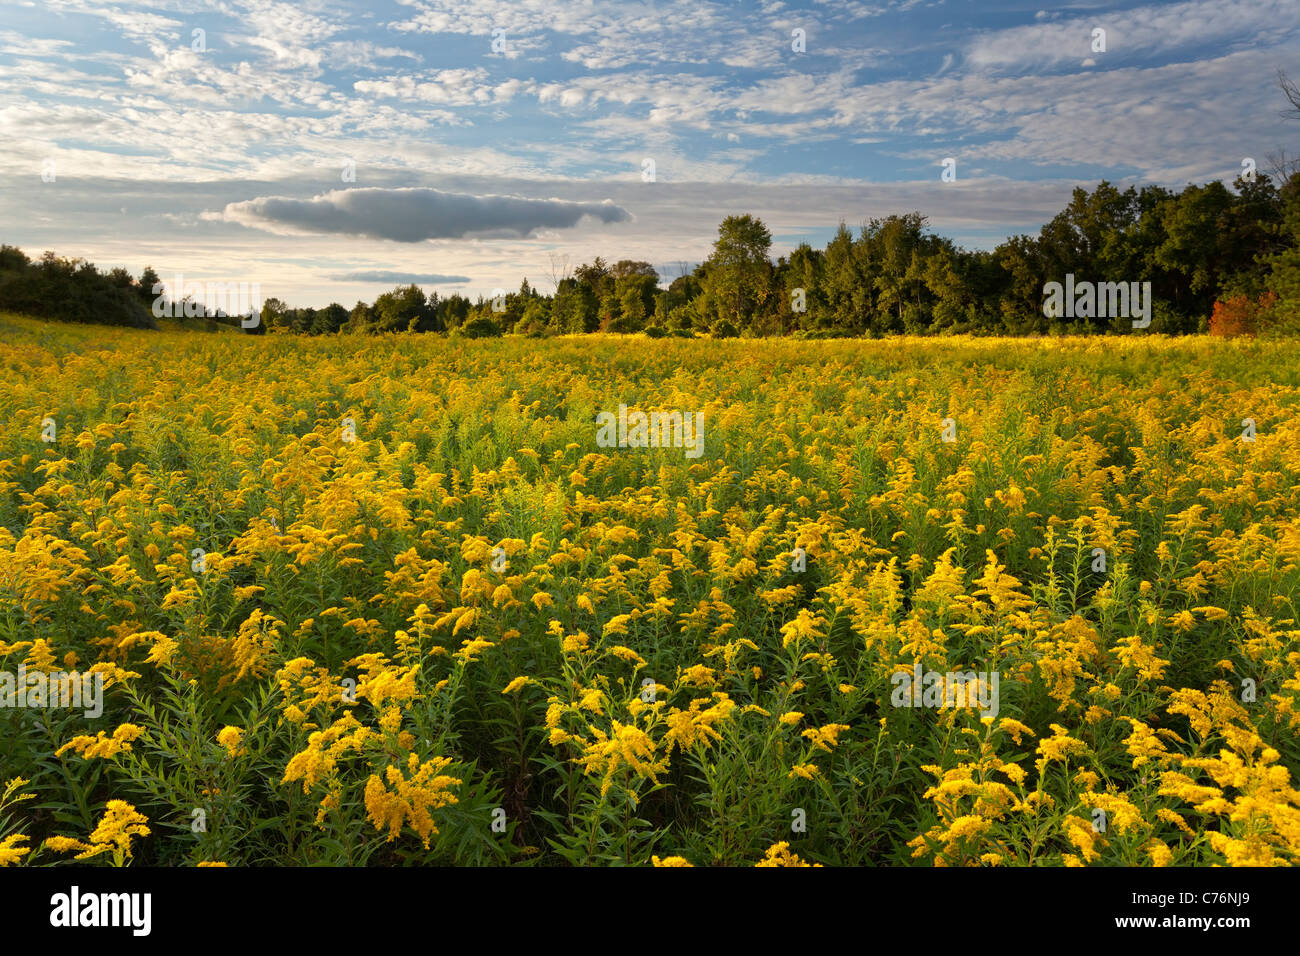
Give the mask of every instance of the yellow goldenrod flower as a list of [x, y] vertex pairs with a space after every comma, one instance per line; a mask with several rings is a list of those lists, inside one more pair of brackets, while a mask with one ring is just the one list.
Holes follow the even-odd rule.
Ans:
[[122, 724], [108, 737], [101, 731], [94, 737], [83, 735], [75, 737], [56, 751], [54, 756], [61, 756], [68, 750], [80, 755], [85, 759], [101, 758], [110, 759], [123, 752], [131, 751], [131, 743], [139, 738], [144, 733], [141, 728], [132, 724]]
[[770, 846], [762, 861], [755, 863], [755, 867], [799, 867], [820, 866], [820, 864], [809, 864], [805, 862], [796, 854], [790, 851], [788, 842], [783, 841]]
[[418, 756], [413, 753], [408, 756], [405, 776], [397, 767], [389, 766], [385, 771], [387, 786], [379, 776], [371, 774], [365, 788], [365, 801], [368, 817], [377, 830], [388, 830], [388, 843], [396, 840], [404, 823], [409, 823], [428, 850], [432, 836], [439, 833], [430, 811], [457, 803], [459, 799], [450, 789], [462, 784], [462, 779], [439, 773], [452, 763], [450, 758], [436, 757], [421, 764]]
[[0, 840], [0, 868], [20, 862], [22, 857], [30, 852], [30, 848], [19, 846], [20, 843], [28, 842], [29, 838], [22, 834], [13, 834]]
[[237, 756], [241, 751], [241, 744], [244, 733], [243, 729], [232, 726], [226, 726], [217, 734], [217, 740], [220, 745], [225, 748], [229, 756]]

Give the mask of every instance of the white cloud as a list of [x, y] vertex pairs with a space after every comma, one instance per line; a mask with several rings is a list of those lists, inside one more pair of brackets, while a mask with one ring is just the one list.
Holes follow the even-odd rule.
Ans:
[[1104, 66], [1109, 57], [1131, 66], [1137, 56], [1194, 54], [1208, 47], [1222, 50], [1230, 44], [1275, 43], [1282, 35], [1295, 35], [1300, 26], [1294, 0], [1192, 0], [1188, 2], [1140, 6], [1124, 10], [1102, 9], [1081, 16], [992, 31], [980, 35], [967, 49], [964, 63], [972, 69], [1026, 72], [1075, 64], [1092, 53], [1092, 31], [1098, 27], [1106, 31], [1106, 53], [1100, 55]]

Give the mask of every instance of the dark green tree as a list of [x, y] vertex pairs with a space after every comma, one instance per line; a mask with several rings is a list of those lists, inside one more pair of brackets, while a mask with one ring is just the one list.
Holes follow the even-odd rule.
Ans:
[[707, 261], [709, 268], [702, 285], [708, 303], [710, 323], [725, 321], [741, 329], [748, 327], [755, 311], [763, 306], [771, 292], [772, 266], [768, 257], [772, 236], [762, 221], [746, 214], [726, 217], [719, 226], [712, 253]]

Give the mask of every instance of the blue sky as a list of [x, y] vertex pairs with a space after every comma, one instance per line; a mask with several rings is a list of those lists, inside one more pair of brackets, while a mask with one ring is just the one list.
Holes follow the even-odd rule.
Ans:
[[[354, 6], [332, 2], [134, 2], [49, 0], [0, 4], [1, 240], [36, 254], [45, 249], [190, 280], [258, 282], [262, 292], [303, 306], [371, 299], [400, 280], [477, 296], [528, 279], [549, 292], [556, 272], [600, 256], [649, 260], [668, 275], [706, 256], [722, 216], [749, 211], [769, 224], [777, 254], [805, 239], [822, 245], [841, 218], [854, 228], [871, 217], [918, 209], [936, 230], [972, 247], [990, 247], [1011, 233], [1036, 231], [1080, 185], [1232, 181], [1247, 156], [1266, 169], [1268, 155], [1296, 148], [1300, 124], [1283, 118], [1277, 70], [1300, 77], [1299, 0], [1205, 0], [1053, 4], [990, 0], [850, 0], [802, 2], [422, 0]], [[956, 159], [956, 182], [941, 182], [943, 159]]]

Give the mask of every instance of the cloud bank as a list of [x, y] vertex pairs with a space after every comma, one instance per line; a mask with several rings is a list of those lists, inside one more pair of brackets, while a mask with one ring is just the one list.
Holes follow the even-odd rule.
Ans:
[[334, 234], [411, 243], [431, 239], [529, 237], [541, 230], [574, 228], [585, 216], [607, 223], [630, 221], [630, 213], [608, 200], [599, 203], [506, 196], [451, 193], [429, 188], [359, 188], [333, 191], [308, 199], [262, 197], [228, 204], [221, 213], [211, 217], [266, 231], [284, 234]]
[[458, 275], [425, 274], [419, 273], [375, 270], [336, 274], [326, 277], [332, 281], [392, 284], [423, 284], [432, 285], [469, 283], [471, 277]]

